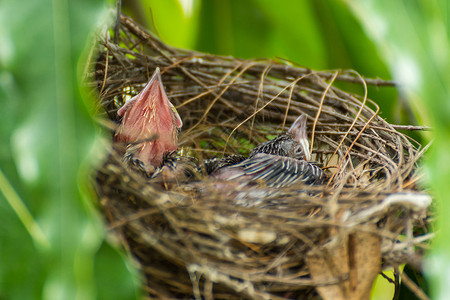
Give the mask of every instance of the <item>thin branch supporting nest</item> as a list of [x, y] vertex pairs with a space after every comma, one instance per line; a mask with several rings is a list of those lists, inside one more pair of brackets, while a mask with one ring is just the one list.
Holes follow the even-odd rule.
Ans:
[[364, 274], [371, 280], [379, 271], [381, 266], [411, 263], [417, 266], [431, 236], [427, 230], [429, 197], [418, 189], [417, 161], [422, 152], [420, 146], [378, 116], [378, 106], [366, 96], [362, 97], [338, 89], [334, 85], [338, 80], [364, 85], [392, 86], [391, 82], [363, 78], [354, 72], [320, 72], [293, 66], [285, 61], [263, 60], [242, 60], [205, 54], [169, 47], [142, 29], [129, 18], [122, 16], [118, 45], [107, 38], [102, 40], [100, 54], [87, 81], [99, 90], [99, 109], [107, 119], [118, 122], [117, 110], [127, 98], [138, 93], [157, 66], [161, 69], [165, 86], [184, 123], [179, 143], [184, 152], [199, 159], [236, 153], [246, 155], [250, 147], [265, 141], [279, 133], [302, 113], [307, 113], [314, 159], [322, 167], [329, 180], [322, 186], [291, 186], [266, 196], [253, 206], [236, 205], [232, 198], [252, 191], [246, 189], [220, 194], [211, 179], [206, 178], [195, 185], [181, 184], [167, 191], [130, 170], [114, 152], [97, 173], [97, 188], [106, 217], [112, 229], [120, 234], [124, 244], [139, 262], [147, 280], [147, 291], [150, 296], [173, 298], [232, 298], [239, 297], [276, 299], [317, 297], [315, 286], [324, 299], [337, 287], [339, 297], [364, 298], [371, 284], [364, 284]]

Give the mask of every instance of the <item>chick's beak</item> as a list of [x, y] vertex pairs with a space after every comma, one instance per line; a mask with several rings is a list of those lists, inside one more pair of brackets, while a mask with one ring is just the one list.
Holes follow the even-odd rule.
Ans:
[[295, 140], [298, 141], [302, 148], [303, 152], [305, 156], [305, 160], [309, 161], [311, 158], [310, 146], [307, 134], [307, 126], [306, 124], [307, 118], [305, 114], [302, 114], [297, 118], [288, 131], [288, 133], [292, 135]]

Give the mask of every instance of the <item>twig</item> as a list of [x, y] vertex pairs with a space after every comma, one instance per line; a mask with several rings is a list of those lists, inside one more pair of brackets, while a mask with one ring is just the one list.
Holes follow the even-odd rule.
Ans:
[[423, 126], [405, 125], [393, 125], [391, 124], [392, 127], [397, 130], [401, 130], [416, 131], [429, 131], [433, 130], [432, 127], [428, 126]]
[[406, 273], [407, 272], [402, 272], [401, 278], [402, 282], [403, 283], [414, 293], [416, 297], [422, 300], [430, 300], [430, 299], [423, 291], [419, 286], [417, 286], [415, 282], [410, 279]]

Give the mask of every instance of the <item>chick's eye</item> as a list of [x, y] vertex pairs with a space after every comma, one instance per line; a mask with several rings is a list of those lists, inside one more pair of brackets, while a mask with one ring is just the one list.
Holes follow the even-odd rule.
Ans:
[[295, 151], [295, 155], [298, 157], [303, 157], [304, 155], [302, 148], [300, 146], [296, 148]]

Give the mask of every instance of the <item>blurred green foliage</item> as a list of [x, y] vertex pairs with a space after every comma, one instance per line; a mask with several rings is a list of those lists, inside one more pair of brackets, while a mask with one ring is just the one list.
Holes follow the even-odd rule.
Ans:
[[[81, 71], [86, 59], [82, 52], [88, 47], [89, 33], [101, 22], [105, 9], [103, 0], [61, 1], [6, 0], [0, 3], [0, 103], [3, 113], [0, 129], [0, 192], [0, 299], [95, 299], [124, 299], [137, 297], [136, 276], [116, 248], [105, 242], [105, 231], [92, 203], [93, 193], [87, 188], [88, 168], [93, 162], [90, 154], [96, 137], [94, 125], [86, 104], [92, 101], [80, 85]], [[368, 77], [392, 78], [401, 83], [401, 94], [390, 88], [369, 88], [369, 97], [377, 101], [382, 110], [382, 116], [392, 122], [412, 124], [424, 122], [433, 125], [435, 141], [428, 162], [429, 181], [439, 199], [441, 216], [450, 214], [449, 193], [450, 163], [449, 31], [450, 5], [444, 0], [389, 1], [287, 0], [123, 0], [123, 11], [158, 34], [162, 40], [173, 46], [244, 58], [282, 58], [313, 69], [353, 69]], [[428, 268], [436, 297], [445, 300], [446, 270], [450, 269], [450, 241], [447, 230], [442, 230]], [[444, 229], [450, 228], [449, 219], [442, 218], [439, 225]], [[355, 91], [362, 92], [361, 86], [352, 86]]]
[[[121, 257], [111, 255], [107, 246], [103, 246], [105, 231], [101, 220], [93, 209], [93, 196], [87, 187], [91, 169], [85, 166], [93, 163], [91, 153], [96, 137], [94, 124], [86, 103], [93, 103], [81, 86], [78, 68], [86, 65], [85, 49], [91, 45], [86, 42], [104, 13], [103, 0], [57, 1], [1, 1], [0, 6], [0, 89], [2, 113], [0, 132], [0, 217], [0, 299], [95, 299], [107, 294], [108, 286], [95, 284], [114, 274], [115, 288], [122, 290], [104, 299], [136, 298], [137, 292], [131, 273]], [[105, 257], [110, 258], [109, 267], [94, 268]]]

